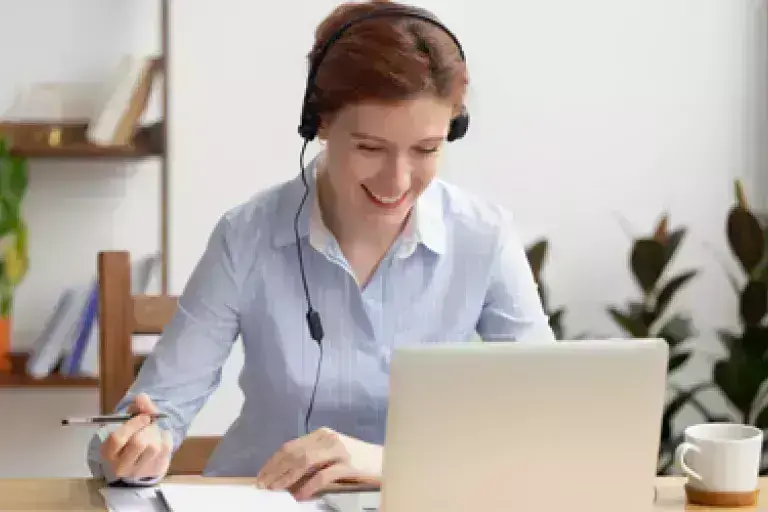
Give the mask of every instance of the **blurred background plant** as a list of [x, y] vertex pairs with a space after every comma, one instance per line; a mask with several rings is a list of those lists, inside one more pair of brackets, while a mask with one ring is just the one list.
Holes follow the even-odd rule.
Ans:
[[[735, 202], [728, 214], [726, 226], [727, 239], [731, 253], [736, 259], [743, 274], [740, 280], [730, 274], [730, 280], [739, 298], [738, 305], [740, 333], [721, 329], [718, 333], [727, 355], [715, 363], [713, 370], [713, 381], [722, 392], [736, 413], [735, 421], [751, 424], [763, 429], [768, 427], [768, 394], [765, 383], [768, 378], [768, 329], [766, 322], [768, 315], [768, 226], [750, 208], [741, 181], [735, 180]], [[764, 466], [762, 473], [767, 473]]]
[[564, 337], [563, 325], [562, 325], [565, 308], [561, 307], [552, 311], [550, 307], [547, 287], [542, 278], [542, 272], [548, 253], [548, 241], [545, 237], [536, 241], [526, 248], [526, 253], [533, 275], [535, 281], [538, 286], [539, 295], [545, 312], [549, 317], [549, 324], [558, 340], [562, 340]]
[[[629, 266], [633, 277], [641, 292], [641, 298], [629, 302], [624, 309], [610, 305], [607, 310], [614, 322], [629, 336], [635, 338], [663, 338], [669, 346], [668, 376], [671, 376], [689, 360], [691, 352], [684, 343], [696, 334], [689, 316], [678, 313], [671, 314], [669, 310], [676, 296], [688, 282], [697, 275], [697, 270], [688, 270], [672, 276], [664, 277], [668, 267], [674, 258], [686, 234], [686, 229], [681, 227], [670, 231], [668, 215], [664, 214], [660, 219], [652, 235], [636, 238], [633, 242], [629, 258]], [[674, 435], [673, 423], [678, 414], [686, 405], [691, 404], [708, 421], [716, 420], [696, 398], [697, 393], [707, 388], [710, 384], [700, 384], [686, 391], [670, 383], [669, 387], [673, 398], [666, 404], [663, 415], [658, 472], [665, 475], [672, 468], [674, 449], [680, 441], [679, 436]]]
[[11, 367], [7, 356], [10, 351], [11, 339], [11, 319], [13, 312], [13, 299], [16, 288], [26, 276], [29, 264], [27, 241], [28, 237], [27, 227], [22, 215], [22, 203], [27, 191], [28, 181], [28, 169], [26, 159], [12, 155], [9, 141], [0, 135], [0, 371], [7, 370]]

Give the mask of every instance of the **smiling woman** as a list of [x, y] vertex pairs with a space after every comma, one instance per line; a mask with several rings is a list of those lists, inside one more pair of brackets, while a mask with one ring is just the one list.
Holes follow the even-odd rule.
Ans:
[[[429, 12], [396, 3], [343, 3], [320, 24], [309, 56], [310, 70], [299, 130], [305, 146], [317, 137], [326, 147], [296, 178], [259, 193], [224, 214], [211, 235], [205, 251], [179, 299], [178, 311], [115, 412], [135, 411], [140, 414], [114, 431], [101, 430], [91, 445], [90, 460], [94, 473], [135, 483], [152, 483], [165, 474], [170, 456], [179, 447], [192, 420], [219, 383], [222, 367], [238, 335], [242, 339], [245, 357], [240, 382], [244, 397], [242, 412], [217, 447], [204, 473], [211, 476], [256, 476], [263, 487], [290, 490], [303, 499], [339, 483], [379, 484], [381, 476], [388, 404], [389, 360], [397, 346], [443, 342], [502, 341], [551, 342], [555, 339], [541, 305], [528, 260], [508, 212], [436, 178], [443, 144], [463, 138], [470, 121], [463, 105], [468, 73], [459, 40]], [[168, 419], [148, 422], [149, 413], [163, 412]]]
[[[437, 25], [416, 17], [374, 16], [384, 10], [378, 3], [341, 5], [319, 26], [309, 60], [317, 71], [307, 100], [319, 119], [319, 138], [327, 142], [327, 149], [318, 165], [319, 200], [324, 219], [346, 253], [355, 252], [349, 247], [366, 238], [373, 254], [352, 264], [360, 282], [366, 282], [374, 267], [404, 227], [406, 219], [417, 199], [433, 179], [437, 171], [439, 150], [448, 136], [452, 120], [464, 112], [463, 102], [468, 81], [467, 67], [460, 47], [449, 32]], [[372, 16], [348, 27], [341, 38], [333, 39], [351, 20]], [[435, 19], [429, 12], [411, 8], [411, 12]]]

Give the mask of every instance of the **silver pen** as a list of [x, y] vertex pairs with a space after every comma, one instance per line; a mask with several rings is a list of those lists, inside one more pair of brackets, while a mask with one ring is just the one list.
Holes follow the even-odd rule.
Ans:
[[[134, 413], [132, 414], [124, 414], [106, 415], [87, 417], [74, 417], [61, 420], [63, 426], [86, 425], [96, 425], [120, 423], [124, 423], [141, 414], [137, 413]], [[151, 420], [164, 419], [168, 418], [167, 414], [163, 413], [157, 414], [149, 414]]]

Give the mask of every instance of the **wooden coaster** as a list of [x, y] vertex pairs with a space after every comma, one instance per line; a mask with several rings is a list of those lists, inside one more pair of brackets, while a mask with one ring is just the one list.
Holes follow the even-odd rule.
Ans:
[[759, 489], [749, 492], [723, 492], [707, 491], [695, 488], [689, 485], [685, 485], [685, 491], [687, 500], [690, 504], [714, 507], [730, 507], [755, 506], [758, 502]]

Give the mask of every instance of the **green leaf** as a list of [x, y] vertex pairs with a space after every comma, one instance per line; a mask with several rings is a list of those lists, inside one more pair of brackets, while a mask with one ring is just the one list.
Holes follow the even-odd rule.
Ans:
[[655, 316], [653, 312], [648, 310], [642, 302], [630, 301], [627, 306], [628, 312], [628, 316], [648, 327], [655, 321]]
[[762, 384], [768, 377], [768, 364], [763, 357], [750, 356], [748, 352], [742, 348], [743, 340], [739, 339], [734, 341], [729, 357], [725, 360], [718, 361], [714, 367], [714, 381], [729, 401], [741, 414], [739, 421], [746, 421], [751, 407], [757, 398]]
[[690, 358], [691, 354], [690, 352], [681, 352], [671, 356], [668, 363], [668, 374], [673, 372], [682, 365]]
[[697, 274], [697, 271], [692, 270], [676, 276], [672, 279], [663, 287], [658, 296], [655, 311], [655, 315], [657, 318], [661, 316], [673, 298], [675, 293], [687, 282]]
[[25, 160], [20, 158], [12, 158], [11, 162], [7, 184], [9, 189], [9, 197], [13, 199], [17, 204], [21, 202], [26, 192], [28, 184], [28, 179], [27, 164]]
[[724, 330], [718, 330], [718, 335], [723, 343], [728, 352], [732, 352], [735, 348], [735, 344], [738, 343], [739, 338], [737, 334]]
[[699, 392], [709, 386], [708, 384], [699, 384], [686, 391], [678, 391], [674, 399], [667, 404], [663, 412], [662, 423], [662, 440], [667, 440], [670, 438], [672, 430], [671, 426], [675, 417], [686, 404]]
[[541, 239], [527, 248], [526, 255], [535, 280], [539, 284], [542, 269], [546, 256], [548, 247], [548, 243], [546, 239]]
[[764, 257], [761, 263], [758, 268], [756, 268], [754, 273], [756, 278], [764, 283], [768, 284], [768, 227], [765, 227], [763, 232], [764, 236], [765, 243], [764, 252]]
[[564, 311], [563, 307], [549, 314], [549, 323], [550, 327], [555, 335], [556, 339], [561, 340], [563, 336], [562, 318]]
[[714, 381], [726, 397], [740, 413], [740, 421], [746, 418], [751, 402], [751, 395], [748, 390], [742, 384], [739, 378], [737, 365], [730, 364], [725, 361], [718, 361], [714, 367]]
[[676, 315], [668, 319], [668, 320], [654, 336], [658, 336], [665, 339], [671, 349], [674, 349], [678, 345], [693, 336], [695, 332], [692, 326], [692, 321], [688, 318], [680, 315]]
[[[768, 350], [768, 328], [757, 325], [746, 325], [739, 341], [741, 349], [747, 358], [758, 361], [762, 361], [765, 357]], [[768, 367], [766, 370], [766, 377], [768, 377]]]
[[667, 242], [664, 246], [665, 252], [665, 265], [671, 261], [675, 254], [680, 244], [686, 233], [686, 228], [680, 228], [675, 230], [670, 233], [669, 238]]
[[746, 325], [759, 325], [768, 312], [768, 285], [761, 281], [756, 281], [752, 280], [747, 284], [740, 296], [740, 314], [743, 321]]
[[764, 429], [768, 428], [768, 407], [763, 407], [757, 415], [754, 422], [754, 426], [759, 428]]
[[750, 275], [763, 258], [765, 247], [765, 238], [761, 227], [756, 217], [748, 210], [739, 206], [735, 206], [730, 211], [727, 221], [727, 235], [730, 247], [732, 251], [747, 274]]
[[639, 338], [643, 338], [648, 336], [648, 328], [638, 319], [627, 315], [614, 307], [609, 307], [608, 312], [616, 323], [631, 336]]
[[631, 253], [630, 260], [631, 269], [634, 276], [641, 288], [645, 293], [649, 293], [655, 286], [663, 271], [666, 264], [666, 251], [664, 246], [659, 242], [652, 239], [645, 238], [636, 240]]

